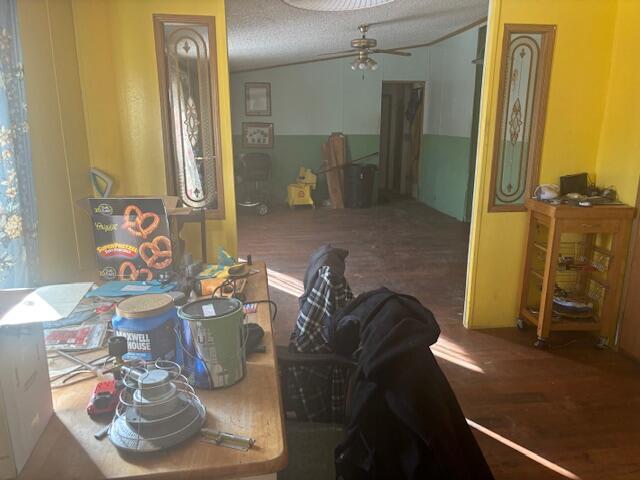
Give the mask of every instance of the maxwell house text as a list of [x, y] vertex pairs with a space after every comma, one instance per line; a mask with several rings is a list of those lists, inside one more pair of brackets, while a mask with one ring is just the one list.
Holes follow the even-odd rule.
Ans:
[[126, 337], [127, 341], [127, 347], [130, 352], [151, 352], [151, 341], [148, 333], [142, 333], [128, 332], [116, 331], [114, 335]]

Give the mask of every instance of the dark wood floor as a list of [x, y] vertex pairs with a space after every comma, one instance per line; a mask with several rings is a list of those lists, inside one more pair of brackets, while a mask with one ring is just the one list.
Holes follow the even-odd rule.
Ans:
[[442, 329], [441, 338], [434, 351], [458, 398], [468, 419], [477, 424], [476, 436], [497, 479], [560, 479], [564, 478], [625, 480], [640, 479], [640, 366], [614, 352], [594, 350], [589, 338], [568, 336], [556, 339], [556, 344], [546, 352], [532, 348], [534, 331], [522, 332], [512, 329], [470, 331], [461, 327], [468, 237], [468, 226], [415, 202], [406, 201], [364, 210], [277, 210], [264, 217], [241, 213], [239, 220], [240, 255], [265, 260], [270, 268], [270, 291], [279, 308], [276, 332], [278, 342], [286, 345], [297, 311], [297, 298], [308, 257], [314, 249], [327, 241], [351, 251], [347, 261], [347, 276], [355, 294], [383, 285], [415, 296], [434, 313]]

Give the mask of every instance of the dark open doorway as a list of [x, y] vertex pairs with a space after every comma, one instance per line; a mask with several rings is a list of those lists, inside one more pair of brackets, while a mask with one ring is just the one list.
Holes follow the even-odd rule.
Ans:
[[472, 61], [475, 65], [475, 80], [472, 122], [471, 139], [469, 157], [469, 172], [467, 189], [465, 201], [465, 212], [464, 221], [471, 222], [475, 174], [475, 168], [477, 152], [478, 134], [483, 70], [483, 66], [485, 50], [486, 34], [486, 26], [481, 26], [478, 31], [476, 58]]
[[418, 198], [420, 152], [423, 124], [425, 82], [417, 81], [398, 82], [394, 81], [382, 82], [380, 145], [380, 165], [379, 186], [382, 191], [395, 195], [399, 195]]

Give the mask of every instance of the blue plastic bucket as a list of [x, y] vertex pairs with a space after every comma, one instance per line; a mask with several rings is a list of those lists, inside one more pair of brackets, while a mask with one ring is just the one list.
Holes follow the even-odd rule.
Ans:
[[175, 330], [177, 323], [177, 313], [171, 296], [164, 294], [146, 294], [148, 295], [133, 296], [121, 301], [116, 308], [116, 313], [112, 319], [114, 335], [126, 337], [127, 341], [128, 353], [123, 357], [127, 360], [135, 360], [152, 361], [160, 359], [176, 361], [176, 335]]

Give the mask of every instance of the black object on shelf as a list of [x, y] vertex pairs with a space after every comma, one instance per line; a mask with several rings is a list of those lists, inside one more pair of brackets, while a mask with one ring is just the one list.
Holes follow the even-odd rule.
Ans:
[[373, 203], [374, 188], [375, 182], [375, 177], [377, 169], [377, 165], [366, 165], [350, 164], [345, 167], [344, 182], [344, 189], [345, 193], [344, 202], [346, 208], [370, 208]]

